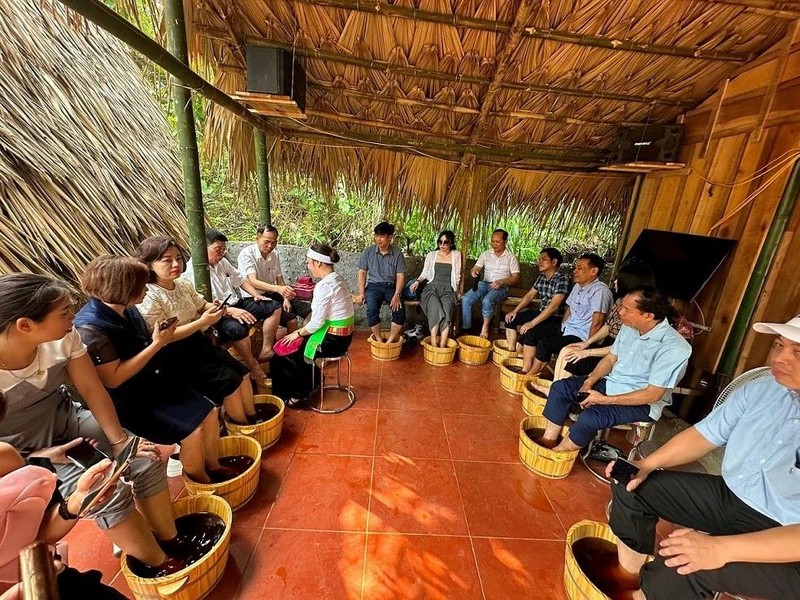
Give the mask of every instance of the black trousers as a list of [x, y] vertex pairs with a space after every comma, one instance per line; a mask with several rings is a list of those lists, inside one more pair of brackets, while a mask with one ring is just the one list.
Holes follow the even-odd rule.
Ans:
[[[733, 494], [720, 476], [670, 471], [657, 471], [650, 474], [643, 484], [633, 492], [629, 492], [621, 485], [612, 484], [613, 498], [609, 524], [620, 540], [635, 551], [645, 554], [654, 554], [656, 527], [659, 517], [677, 525], [716, 535], [729, 535], [755, 532], [779, 526], [777, 522], [750, 507]], [[699, 571], [686, 576], [678, 574], [676, 569], [665, 565], [664, 558], [656, 555], [655, 560], [645, 565], [641, 572], [643, 592], [648, 600], [686, 600], [696, 598], [712, 598], [715, 591], [769, 600], [794, 600], [800, 597], [800, 563], [769, 564], [761, 563], [730, 563], [717, 570]]]

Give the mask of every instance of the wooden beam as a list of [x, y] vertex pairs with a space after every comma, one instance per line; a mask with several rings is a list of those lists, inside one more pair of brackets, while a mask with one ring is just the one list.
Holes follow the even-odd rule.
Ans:
[[755, 141], [760, 142], [765, 124], [774, 100], [777, 89], [783, 75], [792, 47], [793, 42], [797, 33], [800, 20], [799, 18], [790, 25], [782, 42], [778, 57], [776, 61], [773, 73], [767, 92], [764, 96], [758, 119], [758, 125], [755, 132]]
[[428, 132], [405, 125], [391, 124], [384, 121], [377, 121], [359, 118], [355, 115], [342, 113], [335, 113], [313, 109], [306, 109], [306, 115], [350, 124], [381, 129], [389, 129], [424, 137], [443, 138], [477, 147], [495, 147], [515, 149], [519, 151], [532, 150], [545, 152], [566, 152], [571, 157], [580, 155], [592, 158], [598, 162], [602, 161], [604, 153], [600, 150], [589, 148], [550, 145], [532, 142], [523, 145], [511, 144], [490, 140], [472, 140], [470, 135], [452, 133]]
[[[522, 30], [522, 37], [567, 43], [587, 47], [593, 47], [622, 52], [634, 52], [715, 61], [723, 61], [745, 63], [752, 57], [748, 54], [744, 54], [706, 50], [695, 47], [685, 47], [638, 42], [633, 40], [575, 33], [563, 30], [527, 27]], [[415, 9], [409, 6], [395, 5], [377, 1], [364, 2], [349, 0], [295, 0], [302, 3], [343, 9], [390, 17], [396, 17], [482, 31], [487, 31], [499, 34], [506, 34], [511, 31], [512, 23]]]
[[[393, 149], [405, 149], [421, 154], [430, 154], [436, 152], [455, 153], [457, 159], [465, 150], [464, 143], [448, 143], [432, 140], [411, 140], [402, 137], [353, 131], [328, 130], [321, 124], [308, 125], [294, 120], [293, 126], [281, 125], [280, 129], [284, 132], [293, 132], [300, 136], [313, 138], [316, 133], [348, 142], [381, 146]], [[599, 159], [572, 154], [566, 146], [562, 155], [539, 151], [526, 147], [513, 146], [509, 147], [472, 146], [465, 149], [481, 157], [500, 157], [512, 160], [537, 160], [543, 163], [556, 163], [549, 166], [550, 170], [565, 170], [558, 163], [576, 167], [583, 165], [582, 170], [592, 170], [604, 163]]]
[[[251, 36], [247, 36], [245, 41], [248, 45], [280, 48], [308, 58], [351, 65], [373, 70], [413, 77], [485, 86], [490, 84], [489, 80], [478, 77], [430, 70], [411, 66], [407, 67], [392, 65], [385, 61], [363, 58], [294, 45], [281, 41]], [[500, 88], [536, 93], [597, 99], [685, 108], [695, 107], [699, 101], [695, 98], [681, 99], [665, 98], [659, 95], [640, 96], [545, 85], [530, 84], [519, 82], [502, 82]], [[223, 30], [199, 25], [195, 27], [197, 34], [232, 43]]]
[[717, 124], [722, 107], [727, 91], [731, 79], [727, 77], [719, 93], [715, 110], [708, 122], [705, 138], [699, 153], [699, 159], [705, 159], [706, 155], [714, 130]]

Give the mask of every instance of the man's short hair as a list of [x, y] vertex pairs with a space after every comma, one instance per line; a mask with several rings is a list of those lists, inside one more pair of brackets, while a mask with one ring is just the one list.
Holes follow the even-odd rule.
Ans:
[[672, 307], [666, 295], [656, 288], [652, 286], [639, 286], [629, 291], [627, 295], [637, 295], [635, 302], [637, 307], [641, 312], [653, 314], [656, 321], [662, 321], [670, 314]]
[[585, 253], [578, 257], [578, 261], [582, 259], [586, 260], [591, 268], [597, 268], [598, 272], [597, 273], [598, 277], [606, 265], [604, 259], [595, 253]]
[[264, 234], [264, 233], [268, 233], [273, 232], [278, 238], [279, 233], [276, 227], [266, 224], [259, 224], [257, 227], [257, 235], [260, 236]]
[[228, 238], [220, 231], [214, 228], [206, 228], [205, 233], [206, 241], [208, 246], [210, 246], [216, 242], [220, 241], [226, 243], [228, 242]]
[[561, 252], [557, 249], [553, 247], [546, 247], [541, 250], [540, 254], [545, 254], [552, 260], [557, 262], [558, 266], [562, 266], [561, 265], [563, 261], [563, 256]]
[[499, 229], [495, 229], [492, 233], [492, 235], [497, 234], [501, 234], [504, 242], [508, 240], [508, 233], [505, 229], [497, 228]]
[[393, 236], [395, 232], [395, 226], [385, 221], [383, 221], [376, 225], [374, 229], [374, 235], [382, 235]]

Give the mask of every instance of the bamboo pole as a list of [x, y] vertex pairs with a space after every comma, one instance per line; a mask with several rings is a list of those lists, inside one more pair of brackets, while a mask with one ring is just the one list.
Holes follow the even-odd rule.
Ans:
[[276, 128], [266, 120], [250, 113], [244, 106], [194, 72], [191, 68], [118, 14], [98, 0], [58, 0], [63, 4], [70, 8], [140, 53], [181, 81], [193, 90], [224, 108], [255, 127], [269, 133], [276, 133]]
[[616, 250], [615, 260], [612, 272], [612, 279], [615, 278], [620, 266], [630, 235], [633, 221], [639, 201], [642, 186], [644, 178], [644, 174], [636, 174], [633, 189], [622, 232], [620, 236]]
[[754, 312], [768, 274], [772, 266], [783, 235], [800, 196], [800, 159], [794, 165], [760, 252], [731, 327], [730, 333], [724, 347], [717, 373], [724, 378], [731, 378], [746, 336], [749, 330]]
[[271, 225], [271, 203], [269, 181], [269, 168], [266, 144], [266, 138], [264, 132], [256, 129], [254, 131], [254, 139], [256, 166], [256, 176], [259, 205], [260, 224]]
[[[279, 48], [293, 52], [297, 55], [328, 62], [347, 64], [373, 70], [420, 78], [480, 85], [490, 85], [490, 80], [479, 77], [426, 69], [412, 66], [403, 66], [393, 65], [386, 61], [337, 53], [295, 45], [276, 39], [253, 36], [246, 36], [245, 40], [248, 45]], [[678, 107], [695, 107], [699, 101], [695, 98], [681, 99], [665, 98], [659, 95], [640, 96], [585, 89], [533, 84], [518, 82], [502, 82], [501, 88], [528, 92], [638, 103]], [[198, 34], [235, 44], [224, 30], [198, 25], [195, 29]], [[72, 2], [78, 0], [59, 0], [63, 2]]]
[[[205, 237], [205, 222], [202, 192], [202, 185], [191, 92], [187, 85], [172, 75], [171, 80], [173, 107], [176, 115], [178, 140], [182, 160], [184, 183], [185, 209], [189, 233], [196, 290], [210, 302], [212, 298]], [[184, 64], [188, 65], [188, 55], [183, 0], [166, 0], [164, 6], [169, 52]]]
[[[750, 59], [750, 55], [725, 52], [720, 52], [693, 47], [685, 47], [639, 42], [627, 39], [620, 39], [553, 29], [529, 27], [522, 30], [522, 37], [567, 43], [587, 47], [593, 47], [616, 51], [622, 51], [682, 57], [703, 60], [745, 63]], [[506, 34], [512, 30], [512, 23], [416, 9], [412, 6], [406, 6], [377, 1], [365, 3], [358, 0], [296, 0], [303, 3], [318, 6], [324, 6], [412, 20], [436, 23], [456, 27]]]

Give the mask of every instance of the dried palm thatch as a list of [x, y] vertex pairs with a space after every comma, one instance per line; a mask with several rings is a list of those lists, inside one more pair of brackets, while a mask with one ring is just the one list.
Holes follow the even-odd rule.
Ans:
[[[548, 0], [373, 0], [203, 0], [187, 14], [195, 57], [232, 91], [244, 89], [246, 68], [242, 50], [248, 44], [287, 48], [308, 74], [307, 121], [277, 119], [282, 132], [271, 153], [271, 166], [288, 180], [304, 172], [324, 191], [341, 182], [403, 207], [424, 206], [430, 215], [457, 216], [466, 227], [477, 220], [512, 211], [538, 216], [554, 212], [590, 224], [621, 214], [630, 190], [631, 179], [623, 175], [597, 175], [620, 126], [641, 123], [669, 123], [712, 93], [718, 84], [782, 37], [791, 19], [800, 17], [800, 2], [760, 0]], [[207, 144], [231, 149], [234, 172], [239, 178], [253, 169], [250, 135], [243, 129], [219, 124], [231, 117], [218, 111], [208, 121]]]
[[0, 4], [0, 170], [0, 272], [21, 271], [46, 272], [69, 277], [77, 276], [89, 260], [101, 254], [130, 252], [143, 237], [159, 233], [185, 239], [186, 223], [182, 210], [182, 175], [167, 123], [140, 80], [135, 64], [117, 41], [67, 11], [60, 3], [43, 0], [8, 0]]

